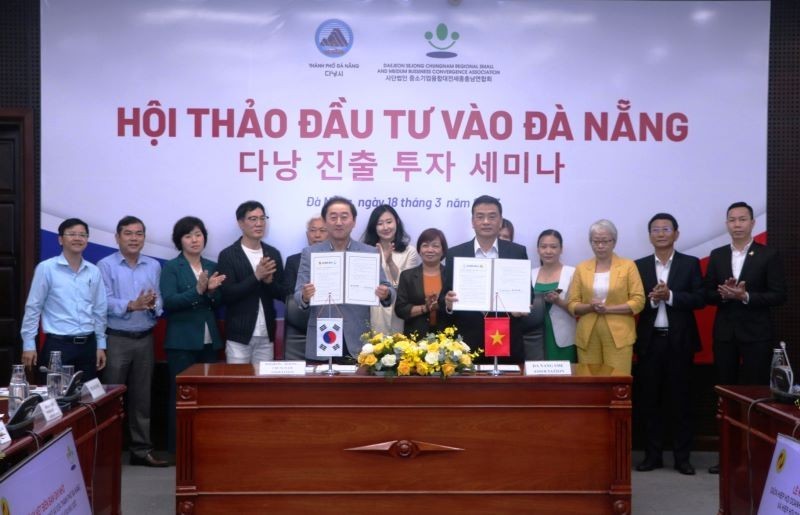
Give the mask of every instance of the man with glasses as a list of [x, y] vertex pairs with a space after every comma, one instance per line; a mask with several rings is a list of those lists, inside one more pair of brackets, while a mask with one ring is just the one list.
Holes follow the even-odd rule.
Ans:
[[694, 355], [701, 347], [694, 311], [705, 305], [702, 278], [699, 259], [675, 251], [674, 245], [679, 236], [677, 220], [669, 213], [658, 213], [651, 218], [648, 224], [649, 238], [655, 253], [638, 259], [636, 263], [648, 300], [639, 316], [635, 348], [638, 358], [636, 380], [640, 392], [646, 439], [644, 460], [635, 468], [639, 471], [650, 471], [663, 466], [662, 457], [665, 421], [672, 424], [674, 468], [683, 475], [695, 475], [695, 470], [689, 460], [692, 442], [691, 402], [690, 396], [691, 376]]
[[228, 363], [250, 363], [257, 364], [261, 361], [270, 361], [274, 359], [274, 347], [276, 324], [275, 300], [283, 301], [285, 295], [284, 288], [282, 259], [279, 250], [261, 241], [266, 236], [269, 218], [261, 202], [251, 200], [243, 203], [236, 209], [236, 218], [243, 236], [219, 254], [217, 272], [227, 277], [220, 288], [223, 303], [226, 307], [226, 359]]
[[[76, 217], [62, 221], [58, 228], [58, 241], [62, 248], [62, 254], [41, 262], [36, 268], [29, 292], [20, 332], [23, 340], [23, 363], [30, 368], [40, 363], [44, 365], [51, 351], [61, 351], [62, 365], [74, 365], [76, 370], [82, 370], [84, 381], [95, 378], [98, 371], [105, 367], [107, 301], [105, 288], [99, 269], [81, 256], [88, 244], [89, 231], [86, 223]], [[40, 319], [45, 336], [42, 352], [44, 359], [38, 360], [36, 345]]]
[[115, 238], [120, 250], [100, 260], [98, 264], [105, 285], [108, 307], [108, 325], [107, 329], [108, 349], [108, 363], [103, 375], [104, 381], [110, 384], [125, 384], [127, 388], [127, 418], [130, 435], [130, 464], [154, 467], [166, 467], [169, 463], [154, 456], [150, 432], [151, 402], [151, 391], [154, 363], [154, 346], [153, 329], [162, 310], [162, 301], [158, 291], [161, 267], [158, 261], [141, 253], [145, 243], [145, 227], [143, 221], [134, 216], [125, 216], [117, 223]]
[[[453, 311], [453, 304], [458, 301], [458, 293], [453, 291], [453, 258], [458, 257], [481, 258], [528, 259], [525, 247], [499, 238], [503, 220], [502, 207], [498, 199], [486, 194], [475, 199], [472, 206], [472, 224], [475, 234], [474, 239], [449, 249], [446, 257], [445, 278], [442, 295], [445, 301], [439, 304], [445, 306], [448, 313], [452, 312], [454, 324], [465, 342], [474, 350], [484, 347], [484, 314], [480, 312]], [[511, 353], [511, 361], [516, 363], [524, 361], [524, 345], [520, 327], [521, 317], [512, 317], [510, 325], [511, 335], [510, 341]]]

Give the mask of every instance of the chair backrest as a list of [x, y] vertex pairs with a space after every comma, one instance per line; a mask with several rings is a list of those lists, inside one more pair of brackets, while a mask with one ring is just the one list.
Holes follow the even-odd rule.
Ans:
[[305, 360], [306, 333], [309, 315], [309, 310], [302, 310], [297, 304], [292, 296], [288, 296], [286, 300], [286, 304], [284, 340], [284, 360]]

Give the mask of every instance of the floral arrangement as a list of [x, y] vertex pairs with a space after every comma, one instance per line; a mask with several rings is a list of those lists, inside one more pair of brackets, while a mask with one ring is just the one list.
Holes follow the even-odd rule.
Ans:
[[358, 364], [371, 372], [379, 372], [389, 375], [438, 375], [445, 377], [458, 373], [474, 370], [474, 360], [481, 352], [472, 352], [468, 345], [456, 333], [456, 327], [449, 327], [437, 333], [430, 333], [420, 338], [415, 334], [410, 337], [400, 333], [386, 335], [372, 331], [362, 334], [361, 338], [364, 344], [357, 358]]

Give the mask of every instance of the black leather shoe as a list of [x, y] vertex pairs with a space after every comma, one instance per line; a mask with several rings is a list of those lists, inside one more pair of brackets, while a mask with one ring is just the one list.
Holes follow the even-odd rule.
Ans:
[[711, 474], [719, 474], [720, 472], [720, 468], [719, 464], [717, 464], [712, 466], [708, 469], [708, 472]]
[[652, 460], [646, 459], [640, 463], [636, 467], [637, 471], [645, 472], [655, 470], [663, 467], [663, 464], [661, 460]]
[[678, 472], [684, 475], [695, 475], [695, 468], [687, 461], [685, 461], [680, 463], [676, 463], [674, 467]]
[[168, 466], [168, 462], [164, 460], [161, 460], [153, 456], [151, 452], [148, 452], [144, 457], [140, 457], [133, 454], [130, 455], [130, 465], [138, 466], [159, 467], [159, 468]]

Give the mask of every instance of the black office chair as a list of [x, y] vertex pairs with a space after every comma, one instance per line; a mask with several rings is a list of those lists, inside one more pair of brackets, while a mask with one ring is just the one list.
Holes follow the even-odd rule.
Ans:
[[292, 295], [286, 298], [286, 310], [284, 328], [284, 360], [305, 360], [306, 333], [309, 314], [309, 310], [302, 310], [297, 304]]

